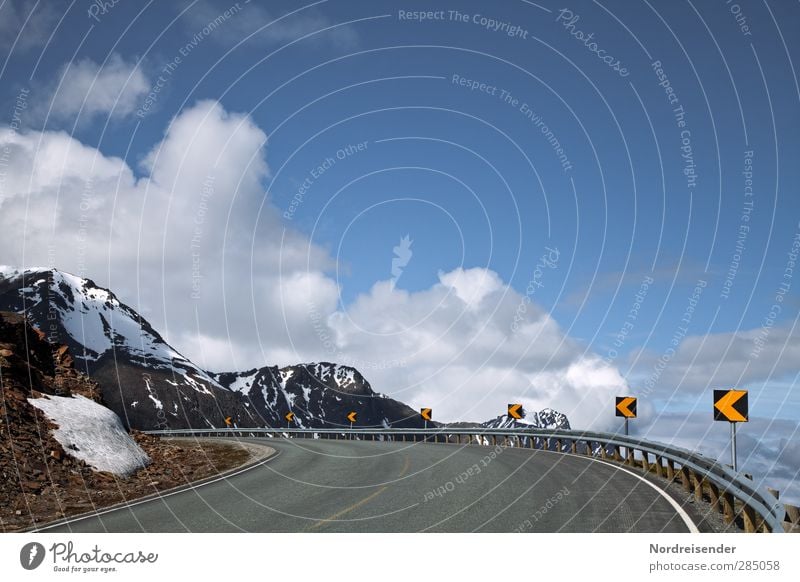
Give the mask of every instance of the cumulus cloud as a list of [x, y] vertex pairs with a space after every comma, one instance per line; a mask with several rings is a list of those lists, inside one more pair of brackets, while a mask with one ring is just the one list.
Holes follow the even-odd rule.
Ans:
[[97, 63], [87, 58], [65, 64], [57, 75], [56, 80], [49, 88], [51, 98], [43, 101], [42, 108], [36, 113], [48, 119], [78, 121], [84, 123], [99, 116], [108, 116], [119, 118], [132, 114], [141, 104], [151, 85], [148, 78], [137, 63], [125, 61], [121, 56], [113, 53], [105, 63]]

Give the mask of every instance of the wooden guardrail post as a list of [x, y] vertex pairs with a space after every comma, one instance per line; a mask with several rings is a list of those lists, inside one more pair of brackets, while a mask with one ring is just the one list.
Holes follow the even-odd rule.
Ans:
[[744, 505], [741, 511], [744, 523], [744, 528], [746, 533], [753, 533], [757, 531], [756, 522], [756, 513], [754, 509], [748, 505]]
[[622, 461], [621, 453], [620, 452], [620, 448], [618, 445], [614, 445], [613, 448], [613, 456], [615, 461], [620, 462]]
[[571, 450], [572, 454], [577, 454], [577, 441], [573, 440], [571, 442]]
[[674, 461], [671, 459], [667, 459], [666, 466], [666, 472], [668, 481], [673, 481], [675, 478], [675, 472]]
[[646, 474], [650, 472], [649, 454], [647, 452], [643, 451], [642, 452], [642, 468], [644, 473]]
[[654, 462], [655, 472], [657, 477], [662, 477], [663, 475], [663, 459], [660, 455], [655, 455], [655, 464]]
[[689, 471], [691, 482], [693, 487], [695, 500], [699, 502], [703, 500], [703, 482], [694, 471]]
[[683, 488], [687, 493], [691, 493], [691, 483], [689, 475], [689, 472], [687, 468], [682, 466], [679, 471], [680, 480]]
[[729, 524], [733, 522], [735, 518], [735, 500], [733, 496], [730, 492], [726, 491], [721, 494], [720, 499], [721, 501], [723, 518], [726, 524]]
[[607, 445], [603, 443], [601, 446], [600, 451], [601, 457], [603, 460], [607, 459]]
[[720, 495], [718, 486], [710, 480], [707, 484], [707, 488], [709, 492], [710, 500], [711, 505], [714, 510], [718, 512], [721, 510], [720, 503]]
[[786, 532], [800, 532], [800, 508], [788, 504], [784, 504], [785, 513], [783, 527]]

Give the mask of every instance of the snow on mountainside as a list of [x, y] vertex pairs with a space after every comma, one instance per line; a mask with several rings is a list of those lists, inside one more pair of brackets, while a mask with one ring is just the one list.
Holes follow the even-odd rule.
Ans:
[[210, 373], [198, 367], [165, 342], [144, 318], [109, 291], [88, 280], [53, 269], [34, 268], [21, 271], [0, 265], [0, 309], [24, 314], [51, 342], [67, 344], [78, 368], [100, 384], [104, 401], [122, 420], [125, 427], [148, 429], [225, 427], [228, 417], [235, 427], [286, 426], [285, 413], [295, 412], [295, 425], [304, 427], [349, 426], [346, 416], [351, 411], [358, 411], [358, 426], [418, 427], [423, 424], [417, 413], [404, 404], [374, 392], [368, 383], [355, 368], [322, 362], [278, 368], [267, 366], [245, 372]]
[[146, 454], [124, 429], [118, 416], [107, 408], [80, 395], [70, 397], [48, 396], [41, 398], [29, 398], [28, 403], [41, 410], [58, 427], [53, 432], [54, 437], [72, 456], [85, 462], [97, 471], [106, 471], [125, 477], [146, 466], [150, 460]]

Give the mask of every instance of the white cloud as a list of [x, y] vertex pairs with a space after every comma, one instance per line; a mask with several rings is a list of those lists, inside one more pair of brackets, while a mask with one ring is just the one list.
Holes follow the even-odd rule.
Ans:
[[98, 116], [124, 117], [133, 113], [141, 104], [145, 96], [150, 90], [151, 84], [139, 65], [134, 62], [127, 62], [117, 54], [112, 54], [104, 64], [99, 64], [89, 59], [83, 59], [65, 64], [61, 69], [54, 83], [50, 86], [51, 98], [45, 101], [38, 112], [40, 116], [52, 117], [58, 120], [78, 121], [84, 123]]

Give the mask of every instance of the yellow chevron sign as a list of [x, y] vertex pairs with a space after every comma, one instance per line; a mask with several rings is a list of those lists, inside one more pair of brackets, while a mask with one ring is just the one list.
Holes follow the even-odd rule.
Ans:
[[524, 417], [524, 413], [522, 404], [508, 404], [508, 416], [515, 419], [521, 419]]
[[432, 419], [432, 409], [430, 408], [423, 408], [420, 410], [420, 414], [424, 420], [429, 421], [433, 420]]
[[637, 399], [634, 397], [616, 397], [616, 404], [615, 411], [617, 416], [628, 418], [636, 418], [637, 414]]
[[232, 424], [232, 417], [227, 417], [224, 419], [226, 426], [231, 426]]
[[355, 423], [357, 418], [357, 412], [353, 411], [352, 411], [347, 415], [347, 419], [352, 423]]
[[714, 390], [714, 421], [743, 422], [748, 422], [748, 393], [744, 390]]
[[287, 422], [291, 422], [294, 420], [295, 414], [292, 412], [287, 412], [287, 415], [286, 413], [285, 418]]

